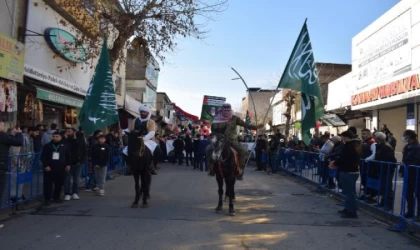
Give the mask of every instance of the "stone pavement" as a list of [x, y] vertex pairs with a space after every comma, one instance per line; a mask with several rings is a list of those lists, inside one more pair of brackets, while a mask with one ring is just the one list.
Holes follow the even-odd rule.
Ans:
[[361, 212], [358, 220], [341, 219], [337, 212], [341, 207], [337, 206], [335, 201], [326, 196], [312, 192], [307, 188], [283, 176], [268, 176], [260, 172], [256, 172], [250, 167], [245, 174], [245, 180], [236, 184], [237, 201], [235, 218], [227, 216], [227, 203], [223, 214], [217, 214], [213, 211], [217, 204], [217, 185], [215, 179], [207, 176], [205, 172], [194, 171], [187, 167], [162, 163], [159, 175], [153, 177], [150, 207], [146, 209], [130, 207], [134, 194], [132, 176], [122, 176], [106, 183], [106, 197], [98, 197], [91, 193], [82, 192], [80, 201], [71, 201], [39, 210], [33, 210], [16, 218], [3, 222], [6, 226], [0, 230], [0, 249], [58, 249], [62, 250], [75, 249], [295, 249], [419, 249], [419, 242], [405, 235], [388, 231], [386, 225]]

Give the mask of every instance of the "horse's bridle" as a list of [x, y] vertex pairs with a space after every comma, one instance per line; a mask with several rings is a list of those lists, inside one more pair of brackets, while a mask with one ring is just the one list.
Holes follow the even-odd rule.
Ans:
[[[221, 135], [225, 141], [222, 146], [221, 148], [220, 146], [220, 150], [222, 150], [222, 151], [219, 162], [223, 163], [227, 161], [229, 158], [231, 154], [231, 150], [228, 150], [228, 155], [225, 160], [224, 158], [223, 160], [223, 150], [226, 145], [225, 145], [227, 142], [229, 147], [229, 143], [230, 141], [222, 135]], [[213, 147], [213, 151], [215, 150]]]

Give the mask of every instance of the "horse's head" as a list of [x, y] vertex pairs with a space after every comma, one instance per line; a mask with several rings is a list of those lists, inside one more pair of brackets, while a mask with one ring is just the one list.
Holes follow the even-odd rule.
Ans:
[[209, 137], [209, 139], [210, 141], [213, 149], [212, 158], [215, 161], [220, 161], [222, 157], [222, 154], [225, 147], [226, 143], [228, 143], [224, 135], [220, 134], [214, 134]]
[[135, 130], [127, 133], [126, 133], [128, 137], [128, 142], [129, 156], [130, 154], [131, 153], [137, 155], [142, 155], [144, 151], [144, 140], [140, 133], [136, 130]]

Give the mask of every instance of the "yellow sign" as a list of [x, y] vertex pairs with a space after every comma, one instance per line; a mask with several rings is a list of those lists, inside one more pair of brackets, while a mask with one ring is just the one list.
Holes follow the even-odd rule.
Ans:
[[25, 49], [24, 44], [21, 43], [7, 36], [0, 33], [0, 77], [11, 80], [19, 82], [23, 82], [24, 61]]

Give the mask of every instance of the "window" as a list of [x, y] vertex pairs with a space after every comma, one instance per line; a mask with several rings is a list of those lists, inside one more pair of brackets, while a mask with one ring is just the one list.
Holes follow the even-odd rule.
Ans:
[[121, 77], [117, 76], [116, 75], [115, 86], [115, 93], [121, 95], [121, 89], [122, 85], [121, 81]]
[[91, 15], [93, 16], [95, 14], [96, 8], [95, 4], [95, 0], [80, 0], [80, 3], [83, 8]]

